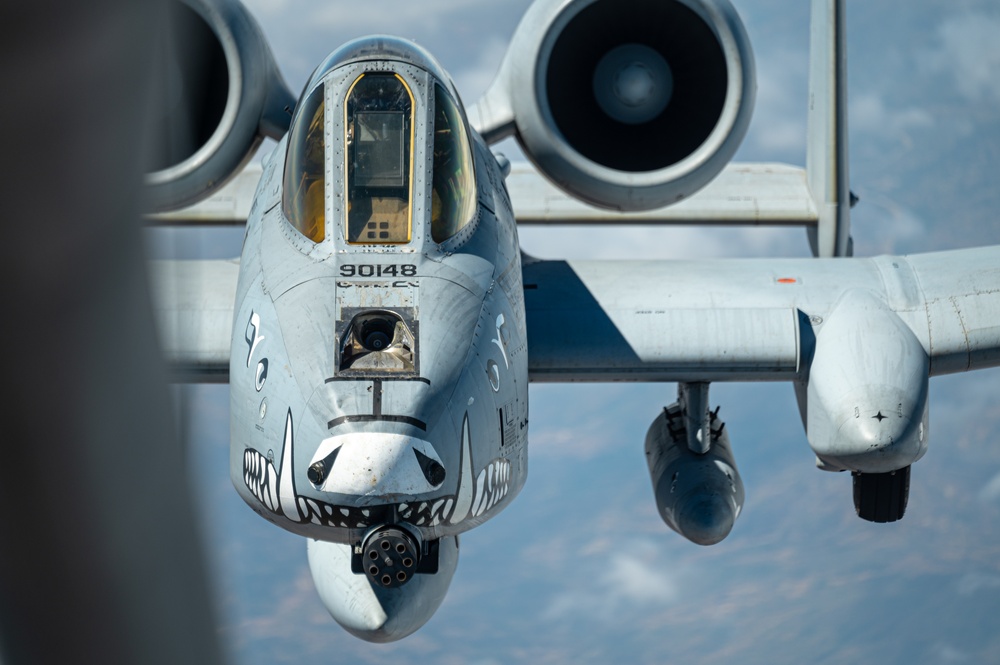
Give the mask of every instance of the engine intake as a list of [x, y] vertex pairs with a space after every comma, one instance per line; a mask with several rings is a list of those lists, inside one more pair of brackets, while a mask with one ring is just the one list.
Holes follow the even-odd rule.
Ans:
[[152, 74], [154, 94], [150, 122], [152, 147], [146, 179], [147, 198], [154, 213], [186, 207], [212, 194], [243, 168], [265, 136], [280, 139], [287, 130], [296, 101], [279, 73], [259, 27], [241, 3], [231, 0], [174, 0], [169, 7], [163, 41]]
[[513, 133], [538, 169], [569, 194], [597, 206], [626, 210], [642, 210], [665, 206], [688, 197], [715, 177], [734, 155], [748, 127], [756, 86], [752, 53], [742, 24], [728, 0], [543, 0], [531, 6], [517, 30], [495, 83], [468, 115], [489, 143]]
[[546, 104], [557, 129], [584, 157], [611, 169], [632, 172], [655, 171], [682, 161], [708, 139], [723, 112], [726, 99], [727, 76], [725, 53], [706, 22], [692, 10], [680, 3], [636, 3], [638, 14], [623, 23], [620, 4], [608, 2], [594, 2], [573, 16], [553, 41], [544, 75], [545, 94], [540, 101]]

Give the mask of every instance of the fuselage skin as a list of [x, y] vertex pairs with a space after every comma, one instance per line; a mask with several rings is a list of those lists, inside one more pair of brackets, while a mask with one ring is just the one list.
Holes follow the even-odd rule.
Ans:
[[[495, 515], [512, 500], [524, 483], [527, 469], [527, 356], [521, 264], [515, 221], [499, 164], [479, 136], [469, 131], [475, 178], [475, 213], [465, 227], [440, 244], [431, 237], [431, 172], [434, 144], [431, 128], [434, 85], [454, 93], [452, 84], [427, 55], [411, 45], [393, 42], [377, 57], [361, 49], [333, 54], [315, 73], [302, 98], [324, 85], [328, 108], [338, 109], [352, 82], [369, 72], [390, 72], [413, 90], [412, 227], [410, 242], [393, 244], [348, 244], [343, 199], [345, 116], [336, 111], [326, 121], [326, 233], [319, 243], [311, 241], [289, 223], [282, 206], [282, 184], [289, 139], [287, 135], [265, 161], [242, 250], [230, 363], [231, 405], [231, 478], [240, 496], [262, 517], [296, 534], [319, 540], [355, 544], [378, 525], [401, 524], [425, 541], [461, 533]], [[354, 318], [372, 313], [405, 320], [414, 359], [411, 372], [347, 367], [344, 348]]]

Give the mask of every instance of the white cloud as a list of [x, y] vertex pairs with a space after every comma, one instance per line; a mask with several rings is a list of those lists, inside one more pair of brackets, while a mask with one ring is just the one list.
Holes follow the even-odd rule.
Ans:
[[953, 663], [962, 663], [971, 662], [970, 656], [965, 652], [958, 648], [948, 644], [942, 643], [934, 644], [933, 651], [937, 657], [939, 662], [946, 664]]
[[[494, 22], [487, 17], [500, 13], [519, 19], [529, 1], [506, 2], [501, 6], [490, 5], [479, 0], [426, 0], [422, 3], [408, 0], [375, 0], [370, 7], [359, 11], [359, 4], [352, 0], [243, 0], [262, 24], [275, 23], [300, 26], [301, 37], [307, 39], [335, 34], [355, 37], [367, 34], [388, 34], [421, 40], [433, 35], [453, 35], [470, 29], [486, 36], [497, 27]], [[333, 43], [329, 48], [334, 48], [339, 44]]]
[[969, 423], [983, 422], [989, 424], [995, 420], [993, 414], [996, 408], [996, 383], [998, 375], [995, 370], [973, 372], [968, 374], [937, 378], [931, 382], [932, 402], [940, 407], [934, 415], [934, 428], [943, 432], [954, 432], [969, 428]]
[[623, 614], [648, 611], [669, 606], [679, 599], [677, 572], [664, 557], [662, 549], [648, 540], [630, 541], [626, 550], [617, 549], [605, 558], [593, 562], [601, 571], [592, 577], [593, 582], [568, 588], [552, 600], [542, 616], [547, 619], [557, 621], [584, 618], [597, 621], [619, 618]]
[[1000, 499], [1000, 473], [998, 473], [979, 491], [979, 498], [985, 502], [994, 502]]
[[849, 126], [856, 131], [883, 137], [897, 137], [913, 129], [932, 126], [935, 120], [927, 110], [913, 107], [901, 109], [893, 109], [887, 108], [883, 99], [878, 93], [859, 93], [849, 99]]
[[895, 201], [863, 186], [859, 190], [860, 204], [852, 212], [852, 235], [854, 235], [856, 256], [868, 256], [897, 253], [901, 244], [922, 235], [927, 224], [915, 212], [904, 207]]
[[541, 453], [558, 455], [566, 458], [586, 459], [594, 456], [607, 449], [618, 445], [617, 441], [604, 438], [576, 425], [555, 429], [551, 429], [531, 434], [532, 447]]
[[1000, 576], [994, 574], [980, 573], [970, 573], [963, 576], [958, 583], [958, 591], [961, 596], [970, 596], [982, 590], [993, 591], [1000, 589]]
[[677, 598], [678, 592], [675, 581], [666, 571], [652, 566], [649, 555], [656, 550], [650, 543], [642, 543], [642, 547], [630, 546], [628, 554], [622, 553], [615, 554], [606, 573], [602, 579], [602, 583], [612, 593], [612, 598], [620, 602], [626, 602], [635, 607], [648, 606], [661, 606], [670, 604]]
[[806, 113], [808, 78], [808, 59], [806, 53], [784, 48], [757, 54], [757, 90], [753, 121], [746, 140], [747, 145], [753, 149], [754, 159], [761, 160], [777, 159], [799, 161], [804, 158], [806, 141]]
[[331, 52], [350, 40], [373, 34], [389, 34], [414, 41], [428, 49], [457, 80], [464, 95], [478, 95], [484, 78], [492, 78], [506, 44], [528, 1], [519, 0], [498, 5], [472, 0], [432, 0], [418, 4], [407, 0], [375, 0], [369, 8], [359, 11], [358, 3], [342, 0], [246, 0], [247, 5], [260, 24], [271, 46], [277, 61], [294, 91], [298, 92], [311, 71]]
[[[609, 384], [596, 391], [581, 384], [573, 385], [533, 384], [529, 394], [532, 408], [543, 414], [576, 414], [570, 423], [565, 419], [556, 419], [557, 425], [551, 425], [553, 420], [543, 416], [531, 421], [529, 433], [533, 455], [543, 455], [560, 459], [586, 460], [621, 447], [620, 431], [616, 424], [608, 421], [608, 413], [614, 413], [625, 420], [648, 414], [650, 419], [657, 413], [658, 405], [656, 399], [645, 400], [636, 398], [634, 387], [623, 384]], [[647, 416], [641, 416], [643, 422]]]
[[1000, 67], [1000, 40], [996, 39], [1000, 31], [1000, 15], [993, 13], [970, 13], [945, 18], [938, 29], [939, 48], [930, 53], [927, 60], [932, 70], [945, 73], [963, 96], [972, 101], [1000, 102], [1000, 76], [996, 75]]
[[386, 32], [378, 28], [386, 23], [389, 16], [394, 25], [407, 25], [423, 29], [430, 27], [438, 30], [444, 28], [448, 22], [441, 19], [446, 16], [452, 21], [456, 15], [465, 11], [478, 9], [483, 4], [478, 0], [425, 0], [421, 2], [413, 2], [409, 0], [377, 0], [378, 11], [356, 11], [357, 2], [318, 2], [313, 15], [319, 26], [327, 25], [333, 27], [355, 29], [371, 32]]
[[508, 46], [508, 41], [498, 36], [488, 36], [476, 54], [476, 58], [465, 67], [451, 73], [455, 83], [463, 100], [466, 105], [472, 105], [482, 95], [493, 80]]
[[345, 0], [308, 0], [304, 1], [280, 0], [242, 0], [260, 21], [275, 20], [287, 21], [297, 16], [315, 29], [326, 28], [346, 29], [369, 28], [390, 22], [396, 24], [441, 22], [439, 17], [476, 6], [478, 0], [426, 0], [418, 4], [407, 0], [380, 0], [376, 1], [377, 11], [357, 11], [358, 3]]

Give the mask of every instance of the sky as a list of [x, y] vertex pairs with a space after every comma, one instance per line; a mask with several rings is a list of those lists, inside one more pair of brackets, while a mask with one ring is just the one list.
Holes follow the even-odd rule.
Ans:
[[[930, 452], [913, 467], [909, 508], [903, 521], [889, 525], [866, 524], [854, 515], [850, 476], [819, 471], [806, 441], [790, 384], [712, 384], [711, 402], [721, 407], [746, 490], [745, 509], [727, 541], [705, 549], [669, 531], [657, 515], [642, 449], [646, 430], [661, 408], [676, 399], [675, 384], [531, 385], [530, 476], [519, 498], [498, 517], [462, 536], [459, 567], [442, 608], [420, 632], [394, 645], [370, 645], [351, 637], [330, 619], [312, 587], [304, 541], [259, 519], [238, 497], [228, 481], [228, 389], [224, 386], [191, 386], [180, 391], [195, 495], [205, 508], [202, 527], [215, 587], [219, 633], [234, 664], [401, 660], [412, 663], [602, 663], [614, 661], [696, 663], [965, 663], [1000, 662], [1000, 369], [934, 379], [930, 386]], [[996, 186], [1000, 154], [1000, 6], [981, 0], [847, 2], [851, 188], [861, 199], [851, 214], [855, 253], [864, 256], [1000, 244], [1000, 187]], [[291, 90], [299, 91], [315, 64], [347, 39], [377, 32], [411, 38], [430, 50], [452, 75], [465, 102], [471, 105], [488, 85], [528, 1], [486, 3], [469, 0], [377, 0], [363, 4], [334, 0], [252, 0], [248, 5], [261, 24]], [[746, 26], [756, 57], [758, 91], [754, 120], [736, 160], [805, 163], [808, 4], [799, 0], [734, 0]], [[546, 258], [656, 258], [809, 256], [804, 230], [758, 228], [522, 228], [521, 241], [527, 252]], [[237, 253], [241, 231], [227, 230], [174, 240], [207, 257]], [[517, 155], [516, 146], [506, 144], [497, 149]]]

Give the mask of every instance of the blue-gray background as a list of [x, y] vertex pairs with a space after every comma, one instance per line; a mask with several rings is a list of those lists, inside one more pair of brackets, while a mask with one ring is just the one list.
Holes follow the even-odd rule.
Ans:
[[[568, 662], [785, 663], [1000, 663], [1000, 370], [932, 380], [930, 453], [914, 467], [908, 516], [899, 524], [866, 524], [854, 516], [849, 476], [815, 470], [789, 384], [713, 385], [712, 399], [727, 422], [748, 495], [745, 510], [729, 539], [709, 549], [690, 544], [666, 528], [657, 517], [642, 450], [646, 429], [661, 407], [675, 399], [674, 384], [531, 386], [531, 473], [522, 495], [501, 516], [462, 537], [460, 563], [448, 596], [435, 617], [418, 633], [396, 645], [368, 645], [349, 636], [330, 619], [313, 589], [302, 540], [261, 520], [235, 495], [228, 478], [228, 389], [224, 386], [187, 387], [182, 393], [194, 490], [202, 508], [204, 538], [215, 587], [220, 635], [234, 663], [415, 662], [452, 663]], [[993, 0], [848, 2], [851, 185], [862, 200], [853, 211], [856, 254], [903, 253], [1000, 243], [998, 168], [1000, 161], [1000, 8]], [[264, 29], [289, 84], [296, 92], [323, 56], [350, 38], [377, 32], [412, 38], [431, 50], [453, 76], [467, 103], [475, 101], [491, 79], [528, 0], [485, 3], [480, 0], [253, 0], [247, 3]], [[735, 0], [756, 51], [758, 82], [756, 114], [738, 160], [804, 162], [809, 3], [802, 0]], [[809, 252], [803, 230], [747, 229], [565, 229], [521, 229], [524, 248], [540, 257], [640, 257], [805, 256]], [[181, 255], [229, 256], [238, 252], [239, 230], [159, 235]]]

